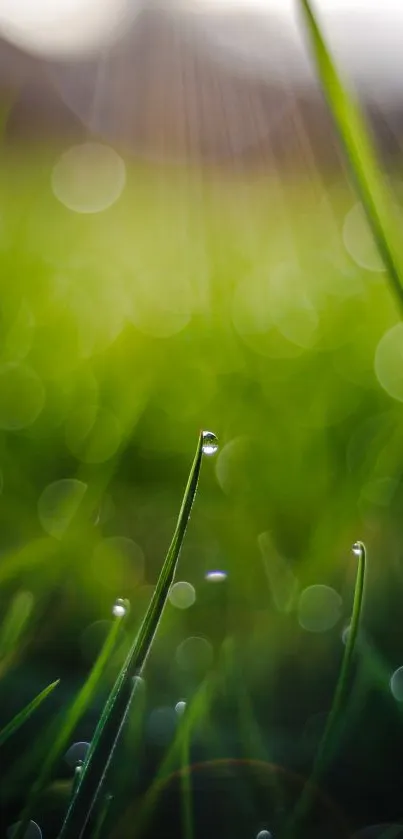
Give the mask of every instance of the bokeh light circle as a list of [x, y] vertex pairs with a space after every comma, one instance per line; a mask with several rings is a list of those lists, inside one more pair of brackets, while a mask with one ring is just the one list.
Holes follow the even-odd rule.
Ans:
[[42, 411], [45, 401], [45, 389], [38, 375], [30, 367], [17, 363], [11, 362], [0, 366], [0, 428], [13, 431], [19, 430], [32, 425]]
[[104, 588], [118, 590], [122, 584], [137, 586], [141, 584], [144, 578], [145, 564], [144, 554], [141, 547], [132, 539], [121, 536], [113, 536], [101, 540], [95, 547], [91, 560], [91, 570], [97, 580]]
[[211, 666], [214, 658], [212, 645], [206, 638], [195, 636], [191, 636], [184, 640], [178, 647], [176, 651], [176, 661], [179, 667], [187, 673], [198, 674], [206, 672]]
[[396, 701], [403, 702], [403, 666], [401, 666], [395, 670], [391, 677], [390, 682], [390, 689], [392, 694]]
[[68, 528], [77, 512], [87, 490], [87, 484], [77, 479], [62, 479], [48, 485], [42, 493], [38, 501], [38, 513], [41, 524], [44, 530], [50, 535], [60, 539]]
[[377, 379], [382, 388], [393, 398], [403, 403], [403, 323], [398, 323], [390, 329], [383, 335], [378, 344], [376, 349], [374, 366]]
[[192, 606], [196, 599], [196, 595], [195, 588], [190, 583], [183, 581], [179, 581], [173, 584], [169, 592], [169, 599], [171, 604], [177, 608], [183, 610]]
[[[42, 839], [42, 831], [38, 824], [34, 821], [30, 820], [25, 831], [23, 835], [23, 839]], [[12, 839], [16, 836], [17, 832], [20, 822], [18, 822], [13, 825], [7, 830], [7, 839]]]
[[85, 741], [78, 741], [73, 744], [67, 751], [64, 757], [65, 760], [71, 768], [75, 767], [79, 761], [84, 761], [86, 757], [88, 750], [90, 747], [90, 743]]
[[105, 462], [115, 455], [121, 442], [122, 432], [120, 424], [116, 416], [110, 410], [91, 405], [80, 408], [69, 417], [66, 422], [66, 443], [73, 454], [83, 462], [96, 464]]
[[385, 271], [385, 267], [376, 245], [361, 203], [357, 203], [346, 215], [343, 227], [343, 241], [347, 251], [356, 264], [369, 271], [380, 272]]
[[301, 627], [307, 631], [315, 633], [325, 632], [333, 628], [341, 618], [342, 598], [333, 588], [321, 584], [317, 584], [308, 587], [303, 590], [299, 598], [298, 605], [298, 620]]
[[118, 200], [125, 186], [126, 180], [126, 168], [123, 160], [113, 148], [99, 143], [88, 142], [80, 145], [75, 145], [63, 153], [54, 166], [52, 174], [52, 189], [57, 199], [70, 210], [79, 213], [88, 214], [101, 212], [107, 209]]

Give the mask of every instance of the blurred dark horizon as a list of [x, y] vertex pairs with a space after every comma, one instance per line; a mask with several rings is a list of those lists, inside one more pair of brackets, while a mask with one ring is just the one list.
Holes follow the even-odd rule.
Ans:
[[[204, 48], [192, 27], [165, 11], [150, 9], [139, 13], [135, 24], [125, 36], [101, 55], [62, 62], [28, 54], [5, 40], [0, 40], [0, 98], [7, 111], [7, 122], [3, 142], [5, 148], [35, 143], [81, 142], [91, 136], [112, 144], [122, 151], [163, 163], [210, 164], [233, 168], [298, 169], [316, 170], [319, 166], [329, 171], [340, 168], [341, 158], [337, 136], [322, 95], [313, 78], [302, 73], [299, 84], [286, 68], [298, 61], [281, 23], [274, 14], [268, 29], [280, 46], [273, 72], [250, 73], [241, 60], [219, 62], [212, 51]], [[359, 92], [384, 160], [394, 159], [400, 154], [403, 134], [403, 98], [392, 96], [383, 110], [364, 86]], [[251, 13], [249, 23], [256, 21]], [[283, 66], [278, 66], [279, 54]]]

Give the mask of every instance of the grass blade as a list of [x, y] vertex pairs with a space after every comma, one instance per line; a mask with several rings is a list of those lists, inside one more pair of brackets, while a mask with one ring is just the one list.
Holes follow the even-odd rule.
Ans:
[[366, 567], [366, 550], [363, 542], [357, 542], [353, 547], [353, 552], [357, 559], [358, 564], [354, 594], [352, 616], [339, 676], [332, 705], [314, 763], [311, 775], [298, 802], [291, 819], [292, 835], [309, 809], [315, 789], [315, 785], [326, 766], [333, 744], [335, 730], [345, 703], [349, 688], [351, 669], [358, 633], [363, 603]]
[[30, 820], [32, 811], [40, 797], [50, 777], [55, 764], [64, 752], [77, 725], [92, 701], [106, 667], [115, 648], [124, 615], [115, 618], [115, 619], [97, 659], [88, 678], [70, 707], [47, 755], [41, 766], [38, 776], [30, 791], [27, 802], [22, 814], [14, 839], [23, 839], [25, 831]]
[[201, 432], [199, 438], [193, 463], [190, 472], [177, 522], [176, 528], [147, 611], [108, 699], [100, 719], [84, 765], [78, 787], [73, 797], [62, 828], [59, 839], [81, 839], [92, 810], [103, 783], [119, 737], [126, 720], [133, 698], [138, 688], [138, 678], [141, 674], [150, 651], [167, 599], [175, 573], [179, 556], [197, 489], [203, 452], [207, 433]]
[[376, 153], [361, 111], [353, 96], [348, 92], [340, 77], [324, 39], [310, 0], [298, 0], [310, 38], [318, 75], [338, 132], [360, 198], [375, 240], [389, 275], [391, 285], [400, 305], [403, 310], [403, 258], [400, 243], [401, 239], [390, 193], [381, 172]]
[[8, 738], [22, 726], [42, 703], [53, 690], [58, 686], [60, 679], [58, 679], [50, 684], [41, 692], [20, 712], [0, 731], [0, 747], [4, 744]]
[[[181, 722], [174, 739], [159, 767], [149, 788], [136, 812], [136, 825], [131, 827], [133, 834], [131, 839], [137, 839], [145, 829], [156, 806], [165, 782], [171, 773], [177, 769], [177, 764], [183, 765], [184, 752], [195, 728], [203, 719], [210, 707], [211, 702], [218, 685], [218, 679], [210, 675], [199, 687], [190, 704], [186, 709], [184, 718]], [[126, 817], [124, 816], [118, 827], [117, 834], [124, 833]]]

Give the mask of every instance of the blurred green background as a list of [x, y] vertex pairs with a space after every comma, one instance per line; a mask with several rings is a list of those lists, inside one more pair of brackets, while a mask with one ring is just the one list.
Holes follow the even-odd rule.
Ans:
[[[190, 700], [206, 673], [217, 668], [231, 638], [236, 656], [225, 672], [226, 687], [210, 721], [214, 733], [198, 743], [204, 758], [248, 756], [307, 774], [334, 689], [351, 612], [356, 563], [350, 547], [359, 538], [368, 546], [368, 575], [364, 619], [344, 736], [345, 757], [327, 784], [354, 826], [399, 817], [398, 735], [403, 696], [403, 676], [396, 672], [403, 662], [400, 626], [402, 558], [400, 533], [403, 503], [403, 328], [380, 261], [345, 173], [338, 169], [329, 174], [298, 168], [284, 176], [257, 167], [249, 172], [140, 163], [127, 156], [104, 159], [104, 144], [87, 146], [88, 163], [61, 157], [67, 149], [43, 144], [30, 149], [2, 147], [0, 197], [0, 470], [0, 602], [4, 622], [17, 610], [17, 626], [0, 629], [0, 716], [4, 722], [49, 681], [61, 677], [60, 687], [16, 749], [6, 751], [5, 809], [21, 795], [21, 786], [36, 771], [25, 751], [82, 683], [110, 623], [116, 597], [130, 598], [131, 608], [124, 647], [144, 613], [168, 547], [200, 428], [212, 429], [219, 437], [219, 452], [204, 463], [200, 485], [176, 579], [186, 583], [169, 602], [147, 668], [147, 720], [145, 734], [152, 757], [142, 779], [149, 779], [177, 725], [175, 703]], [[76, 740], [89, 740], [99, 706], [82, 723]], [[236, 707], [250, 702], [246, 730], [239, 726]], [[398, 170], [389, 175], [398, 206], [402, 196]], [[213, 569], [226, 572], [222, 581], [205, 577]]]

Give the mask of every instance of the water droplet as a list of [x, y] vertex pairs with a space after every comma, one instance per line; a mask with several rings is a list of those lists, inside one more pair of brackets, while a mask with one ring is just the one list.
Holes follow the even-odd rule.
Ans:
[[182, 716], [184, 713], [186, 709], [187, 703], [183, 700], [179, 700], [175, 706], [175, 710], [178, 716]]
[[180, 609], [186, 609], [193, 605], [196, 599], [196, 593], [194, 588], [189, 582], [181, 581], [174, 584], [169, 591], [169, 599], [172, 605]]
[[144, 694], [145, 689], [146, 685], [145, 680], [139, 675], [135, 675], [132, 680], [132, 686], [133, 694], [142, 692]]
[[78, 764], [82, 764], [86, 757], [90, 744], [84, 741], [80, 741], [75, 743], [69, 748], [64, 757], [64, 759], [68, 764], [69, 766], [73, 768], [78, 766]]
[[214, 582], [218, 582], [226, 580], [227, 576], [227, 573], [221, 570], [211, 570], [206, 573], [205, 578], [207, 581]]
[[202, 438], [203, 436], [203, 441], [202, 450], [204, 454], [208, 455], [212, 455], [216, 453], [218, 449], [218, 440], [216, 436], [213, 432], [207, 431], [203, 431]]
[[76, 765], [75, 768], [75, 776], [76, 780], [78, 779], [81, 774], [82, 768], [84, 764], [84, 762], [83, 760], [79, 760]]
[[[28, 825], [24, 833], [23, 839], [42, 839], [42, 832], [38, 824], [31, 820]], [[16, 835], [20, 822], [17, 822], [10, 827], [7, 831], [7, 835], [8, 839], [12, 839]]]
[[268, 830], [264, 829], [264, 830], [259, 831], [256, 837], [256, 839], [273, 839], [272, 835]]
[[354, 555], [358, 558], [362, 558], [365, 549], [363, 543], [360, 541], [356, 541], [358, 542], [355, 542], [352, 548], [352, 551]]
[[112, 610], [114, 617], [123, 617], [127, 614], [129, 607], [129, 601], [126, 599], [118, 598], [115, 602]]

